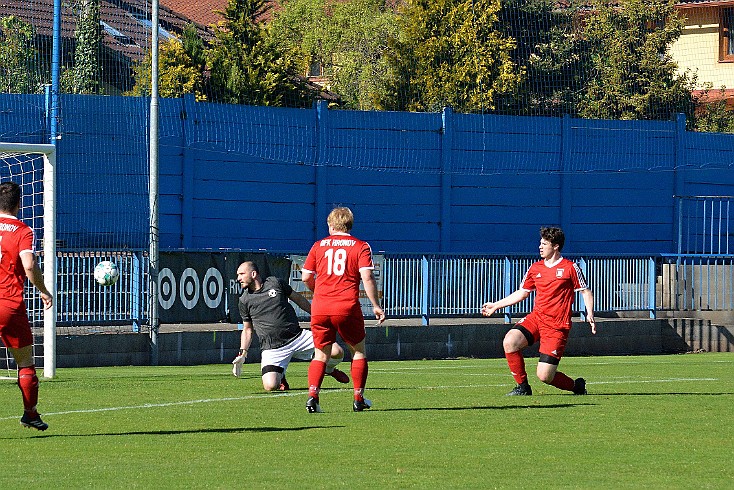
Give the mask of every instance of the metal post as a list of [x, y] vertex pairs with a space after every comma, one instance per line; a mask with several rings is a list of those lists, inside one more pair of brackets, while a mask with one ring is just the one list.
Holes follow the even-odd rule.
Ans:
[[421, 278], [422, 286], [421, 307], [422, 325], [429, 325], [430, 316], [429, 312], [430, 306], [430, 273], [429, 262], [426, 256], [422, 256], [421, 261]]
[[150, 359], [151, 365], [158, 365], [159, 359], [158, 333], [159, 327], [158, 304], [159, 241], [158, 190], [158, 118], [159, 114], [158, 91], [158, 52], [159, 6], [158, 0], [153, 0], [152, 5], [151, 75], [150, 126], [150, 137], [149, 144], [150, 148], [149, 203], [149, 232], [150, 236], [149, 261], [149, 280], [150, 312], [149, 310], [151, 348]]
[[649, 275], [648, 300], [650, 316], [651, 320], [656, 318], [656, 283], [657, 279], [656, 270], [656, 262], [654, 257], [648, 258]]
[[[511, 288], [511, 262], [509, 257], [505, 257], [504, 277], [503, 292], [503, 296], [507, 296], [512, 293]], [[505, 323], [511, 323], [511, 307], [506, 307], [504, 317]]]
[[[583, 296], [579, 295], [579, 307], [578, 305], [581, 320], [586, 321], [587, 319], [586, 308]], [[587, 281], [588, 281], [588, 277], [587, 266], [586, 260], [584, 258], [580, 258], [577, 263]]]

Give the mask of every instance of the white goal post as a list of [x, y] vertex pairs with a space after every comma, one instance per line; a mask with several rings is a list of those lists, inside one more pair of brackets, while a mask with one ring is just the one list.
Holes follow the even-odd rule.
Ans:
[[[43, 158], [42, 177], [43, 194], [42, 199], [42, 215], [43, 238], [41, 246], [43, 254], [43, 268], [44, 280], [46, 287], [54, 299], [53, 306], [43, 313], [43, 378], [54, 378], [56, 369], [56, 321], [57, 313], [56, 290], [56, 200], [56, 149], [54, 145], [48, 144], [6, 143], [0, 141], [0, 166], [9, 168], [14, 164], [9, 162], [18, 162], [17, 165], [22, 165], [25, 159], [30, 159], [34, 156]], [[36, 175], [40, 169], [35, 169], [30, 177], [31, 181], [25, 184], [36, 187], [38, 183]], [[9, 178], [14, 178], [13, 172], [11, 168]], [[2, 176], [7, 179], [7, 173]], [[35, 228], [34, 233], [39, 233]]]

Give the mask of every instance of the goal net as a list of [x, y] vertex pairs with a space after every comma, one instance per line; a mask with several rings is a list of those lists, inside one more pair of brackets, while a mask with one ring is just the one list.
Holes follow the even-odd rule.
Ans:
[[[55, 194], [55, 146], [46, 144], [6, 143], [0, 142], [0, 182], [11, 180], [20, 185], [22, 193], [19, 218], [33, 228], [36, 240], [35, 247], [47, 289], [55, 297], [56, 287], [56, 257]], [[36, 366], [43, 368], [43, 377], [50, 378], [55, 376], [56, 360], [56, 302], [50, 310], [44, 312], [43, 304], [37, 291], [30, 283], [26, 281], [25, 298], [29, 318], [34, 336], [33, 354]], [[3, 345], [0, 351], [0, 376], [16, 379], [16, 364], [8, 349]]]

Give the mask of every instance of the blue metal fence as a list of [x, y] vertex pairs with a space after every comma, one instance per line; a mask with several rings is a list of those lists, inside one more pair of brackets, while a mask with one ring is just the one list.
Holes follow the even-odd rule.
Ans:
[[[567, 257], [580, 265], [594, 294], [596, 312], [641, 311], [653, 318], [661, 311], [734, 311], [734, 255], [702, 255], [668, 254], [657, 256], [601, 256]], [[499, 299], [517, 290], [524, 274], [537, 257], [523, 256], [385, 255], [382, 304], [390, 318], [422, 318], [426, 325], [430, 318], [453, 317], [479, 317], [482, 303]], [[57, 321], [61, 333], [65, 327], [88, 332], [103, 332], [115, 327], [126, 326], [133, 331], [145, 331], [148, 321], [147, 252], [142, 250], [112, 251], [66, 251], [57, 252]], [[121, 278], [114, 288], [101, 287], [93, 280], [93, 268], [100, 260], [113, 260], [121, 269]], [[34, 289], [28, 288], [29, 313], [35, 325], [42, 325], [42, 304]], [[534, 298], [532, 294], [528, 299], [503, 311], [506, 322], [531, 311]], [[575, 311], [583, 316], [584, 306], [579, 294], [575, 304]]]
[[[479, 316], [481, 304], [488, 301], [496, 301], [518, 289], [524, 274], [537, 257], [521, 256], [481, 257], [473, 256], [441, 256], [433, 255], [418, 257], [385, 257], [384, 304], [389, 317], [422, 317], [426, 324], [429, 318], [457, 316], [466, 317]], [[649, 257], [568, 257], [577, 262], [584, 273], [595, 295], [595, 311], [644, 311], [654, 317], [657, 309], [655, 300], [656, 286], [656, 259]], [[534, 297], [532, 293], [526, 300], [506, 309], [505, 320], [528, 313], [532, 308]], [[579, 294], [575, 302], [576, 311], [584, 314], [585, 308]]]
[[[110, 331], [114, 328], [127, 327], [133, 331], [139, 331], [142, 325], [147, 325], [148, 297], [147, 293], [148, 269], [147, 251], [137, 250], [114, 251], [110, 250], [76, 251], [62, 250], [57, 252], [57, 328], [59, 333], [66, 333], [65, 329], [78, 333], [88, 333]], [[93, 275], [95, 265], [102, 260], [110, 260], [116, 263], [120, 271], [120, 278], [114, 287], [105, 287], [96, 282]], [[26, 294], [29, 317], [34, 326], [41, 326], [43, 322], [43, 306], [35, 288], [27, 286]], [[39, 259], [42, 268], [44, 257], [40, 254]]]

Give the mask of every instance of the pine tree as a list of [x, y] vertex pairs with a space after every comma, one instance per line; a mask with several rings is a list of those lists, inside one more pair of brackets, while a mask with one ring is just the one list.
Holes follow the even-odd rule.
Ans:
[[219, 102], [254, 105], [283, 106], [302, 106], [310, 104], [314, 94], [308, 91], [299, 76], [297, 67], [267, 36], [262, 21], [271, 5], [265, 0], [230, 0], [223, 14], [225, 22], [215, 30], [215, 39], [212, 47], [208, 53], [207, 59], [211, 74], [210, 81], [214, 100]]

